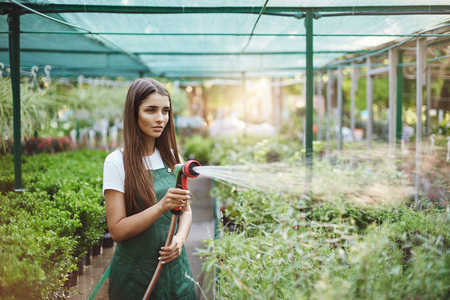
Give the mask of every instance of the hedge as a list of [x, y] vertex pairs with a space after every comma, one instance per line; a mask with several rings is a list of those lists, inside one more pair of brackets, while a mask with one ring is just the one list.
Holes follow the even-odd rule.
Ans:
[[53, 154], [40, 154], [32, 156], [22, 156], [23, 170], [23, 181], [26, 191], [19, 193], [11, 191], [13, 184], [13, 155], [0, 156], [0, 164], [5, 167], [0, 172], [0, 236], [0, 261], [4, 262], [0, 268], [0, 293], [3, 299], [53, 299], [57, 297], [64, 297], [64, 283], [82, 256], [103, 236], [106, 225], [103, 198], [101, 190], [103, 160], [108, 153], [97, 151], [82, 151]]

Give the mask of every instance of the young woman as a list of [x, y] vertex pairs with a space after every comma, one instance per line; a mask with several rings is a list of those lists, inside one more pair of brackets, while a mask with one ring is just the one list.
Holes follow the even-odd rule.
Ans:
[[[142, 299], [159, 261], [163, 264], [157, 283], [149, 299], [196, 299], [195, 286], [192, 280], [192, 274], [184, 246], [191, 226], [192, 216], [189, 201], [190, 191], [174, 188], [176, 179], [172, 167], [180, 161], [176, 142], [170, 95], [162, 84], [152, 79], [138, 79], [131, 85], [126, 98], [123, 121], [124, 147], [109, 154], [105, 160], [103, 186], [107, 221], [110, 234], [117, 244], [111, 264], [109, 280], [109, 299]], [[163, 248], [171, 219], [170, 210], [182, 206], [177, 229], [170, 246]]]

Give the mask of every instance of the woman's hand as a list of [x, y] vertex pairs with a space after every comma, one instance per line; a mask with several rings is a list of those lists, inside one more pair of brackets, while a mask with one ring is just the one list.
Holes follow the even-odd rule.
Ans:
[[166, 264], [171, 261], [180, 256], [181, 251], [184, 244], [184, 240], [180, 237], [174, 234], [171, 245], [167, 247], [162, 247], [160, 253], [159, 251], [160, 257], [157, 259], [160, 260], [162, 264]]
[[187, 202], [190, 198], [190, 192], [187, 190], [176, 188], [169, 188], [165, 195], [161, 200], [160, 202], [162, 207], [165, 211], [168, 211], [179, 207], [183, 208], [185, 207]]

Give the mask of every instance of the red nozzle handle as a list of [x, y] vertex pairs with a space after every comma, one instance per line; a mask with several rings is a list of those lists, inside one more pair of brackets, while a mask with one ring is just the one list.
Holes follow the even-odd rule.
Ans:
[[[176, 188], [180, 188], [186, 190], [188, 189], [187, 180], [188, 176], [190, 178], [195, 178], [199, 176], [199, 173], [193, 170], [194, 168], [195, 167], [200, 166], [200, 162], [193, 160], [189, 160], [181, 166], [180, 172], [178, 173], [176, 183]], [[180, 214], [183, 208], [179, 207], [178, 208], [172, 209], [171, 212], [173, 214]]]

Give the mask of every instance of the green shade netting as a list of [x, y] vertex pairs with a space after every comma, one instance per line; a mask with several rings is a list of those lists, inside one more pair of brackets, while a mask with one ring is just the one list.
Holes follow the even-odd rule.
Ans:
[[[34, 65], [39, 66], [42, 73], [45, 65], [52, 65], [52, 75], [69, 76], [116, 76], [135, 77], [141, 75], [175, 77], [241, 77], [244, 71], [246, 76], [291, 77], [304, 71], [306, 44], [304, 20], [289, 16], [263, 14], [260, 18], [259, 13], [266, 3], [266, 9], [273, 7], [290, 8], [314, 7], [367, 6], [380, 7], [380, 12], [392, 5], [423, 6], [449, 5], [448, 0], [442, 1], [405, 0], [401, 1], [268, 1], [263, 0], [233, 1], [139, 1], [133, 0], [111, 1], [19, 1], [25, 5], [44, 8], [49, 4], [103, 5], [111, 6], [176, 7], [182, 8], [211, 7], [227, 8], [254, 7], [254, 13], [172, 13], [132, 14], [118, 13], [64, 12], [60, 13], [44, 12], [48, 16], [75, 25], [79, 28], [64, 25], [32, 13], [21, 15], [21, 67], [27, 71]], [[322, 67], [350, 51], [366, 50], [399, 39], [398, 35], [415, 33], [449, 21], [450, 14], [429, 14], [425, 15], [393, 15], [324, 17], [314, 20], [313, 26], [314, 34], [382, 34], [387, 36], [314, 36], [314, 67]], [[9, 67], [7, 15], [0, 15], [0, 61]], [[88, 31], [95, 34], [70, 34], [66, 32], [82, 33]], [[8, 1], [0, 1], [5, 6]]]

